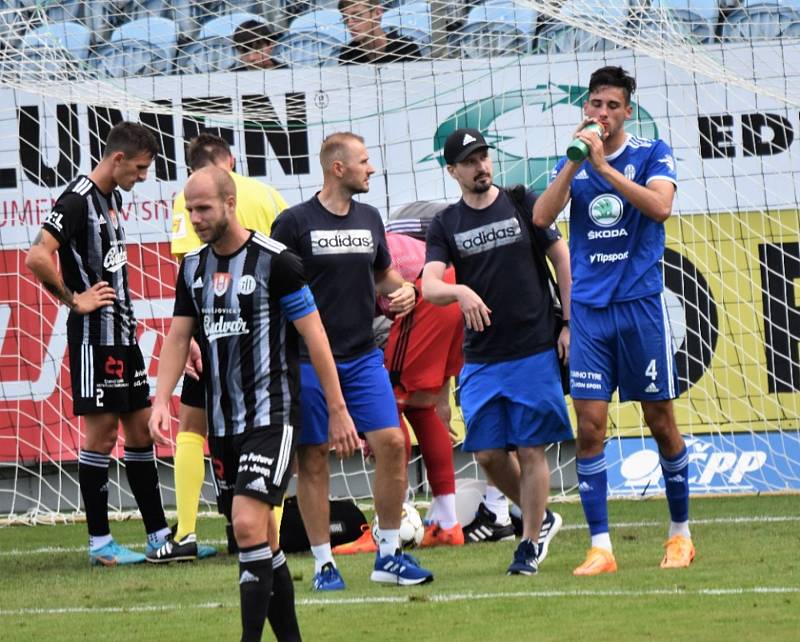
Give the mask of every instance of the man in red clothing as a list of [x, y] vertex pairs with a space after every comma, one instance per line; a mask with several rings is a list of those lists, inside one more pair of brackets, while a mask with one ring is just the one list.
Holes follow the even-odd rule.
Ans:
[[[455, 511], [455, 484], [452, 443], [448, 426], [450, 418], [449, 391], [450, 378], [458, 374], [462, 366], [463, 317], [457, 305], [442, 307], [433, 305], [419, 297], [413, 312], [393, 322], [385, 353], [385, 365], [389, 372], [400, 412], [411, 426], [417, 438], [433, 494], [422, 546], [462, 545], [465, 539]], [[415, 283], [418, 291], [421, 286], [418, 279], [424, 261], [425, 243], [404, 234], [387, 233], [387, 241], [392, 258], [392, 264], [401, 274], [404, 279]], [[335, 553], [342, 554], [375, 551], [370, 531], [366, 531], [357, 541], [337, 547]], [[455, 282], [454, 272], [450, 270], [450, 282]]]

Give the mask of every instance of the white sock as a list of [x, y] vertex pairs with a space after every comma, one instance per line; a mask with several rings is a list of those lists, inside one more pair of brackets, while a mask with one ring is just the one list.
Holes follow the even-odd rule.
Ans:
[[594, 547], [602, 548], [610, 552], [613, 552], [612, 546], [609, 532], [604, 532], [606, 533], [601, 533], [591, 536], [591, 546]]
[[381, 557], [388, 555], [394, 555], [398, 548], [400, 548], [399, 539], [399, 529], [388, 529], [378, 528], [379, 549], [380, 549], [379, 553]]
[[521, 520], [522, 518], [522, 512], [520, 508], [514, 503], [513, 502], [510, 504], [509, 511], [510, 515], [511, 515], [516, 518]]
[[165, 527], [153, 533], [147, 533], [147, 539], [148, 543], [152, 545], [156, 545], [157, 543], [165, 541], [167, 537], [172, 533], [169, 527]]
[[446, 529], [454, 527], [458, 522], [456, 513], [455, 494], [448, 494], [438, 496], [434, 498], [436, 509], [437, 520], [441, 528]]
[[687, 538], [691, 538], [689, 527], [689, 521], [683, 522], [671, 522], [669, 529], [669, 539], [676, 535], [680, 535]]
[[89, 546], [90, 550], [96, 550], [102, 547], [111, 542], [113, 538], [111, 534], [106, 534], [108, 535], [96, 536], [89, 535]]
[[336, 566], [331, 550], [330, 542], [329, 542], [315, 546], [311, 546], [311, 551], [314, 557], [315, 563], [315, 574], [321, 572], [322, 567], [327, 563], [331, 563]]
[[496, 524], [500, 525], [504, 525], [508, 524], [510, 520], [508, 506], [508, 501], [505, 495], [498, 489], [491, 485], [487, 485], [484, 497], [484, 503], [489, 510], [495, 514], [496, 518]]

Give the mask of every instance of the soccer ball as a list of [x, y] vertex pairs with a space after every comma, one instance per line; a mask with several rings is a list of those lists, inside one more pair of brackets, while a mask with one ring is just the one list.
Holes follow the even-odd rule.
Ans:
[[[415, 548], [421, 544], [424, 536], [424, 526], [421, 517], [413, 504], [407, 502], [403, 504], [399, 536], [401, 547], [405, 549]], [[372, 526], [372, 536], [377, 546], [379, 543], [378, 531], [379, 527], [377, 514], [374, 516]]]

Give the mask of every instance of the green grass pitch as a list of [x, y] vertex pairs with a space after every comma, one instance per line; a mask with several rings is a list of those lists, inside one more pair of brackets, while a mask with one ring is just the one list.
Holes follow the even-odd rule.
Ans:
[[[511, 542], [417, 551], [421, 562], [436, 573], [433, 584], [410, 589], [373, 585], [367, 580], [374, 560], [370, 554], [337, 558], [348, 587], [343, 593], [315, 594], [309, 588], [314, 565], [309, 555], [289, 555], [289, 565], [294, 576], [298, 616], [304, 640], [421, 642], [562, 640], [566, 641], [685, 640], [799, 640], [800, 633], [800, 497], [785, 495], [693, 499], [692, 530], [698, 554], [690, 569], [665, 571], [658, 568], [666, 533], [667, 509], [663, 499], [610, 502], [612, 534], [619, 570], [615, 575], [575, 579], [570, 572], [582, 560], [589, 541], [579, 503], [552, 504], [565, 520], [537, 577], [506, 577], [514, 546]], [[0, 640], [75, 640], [150, 641], [237, 640], [240, 633], [236, 560], [226, 555], [196, 563], [153, 567], [90, 568], [85, 551], [85, 525], [73, 525], [0, 528]], [[111, 525], [118, 542], [143, 549], [142, 523], [134, 520]], [[197, 528], [201, 539], [222, 543], [224, 528], [220, 519], [204, 519]]]

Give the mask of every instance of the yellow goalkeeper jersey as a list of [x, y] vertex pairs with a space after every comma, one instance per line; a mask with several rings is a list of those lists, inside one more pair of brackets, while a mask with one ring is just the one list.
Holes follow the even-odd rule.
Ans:
[[[261, 232], [266, 235], [270, 234], [272, 224], [276, 216], [287, 207], [287, 203], [276, 189], [255, 179], [231, 172], [231, 176], [236, 186], [236, 217], [245, 228]], [[200, 247], [203, 243], [196, 234], [186, 210], [184, 194], [182, 190], [176, 197], [173, 207], [171, 242], [171, 252], [179, 262], [187, 252]]]

